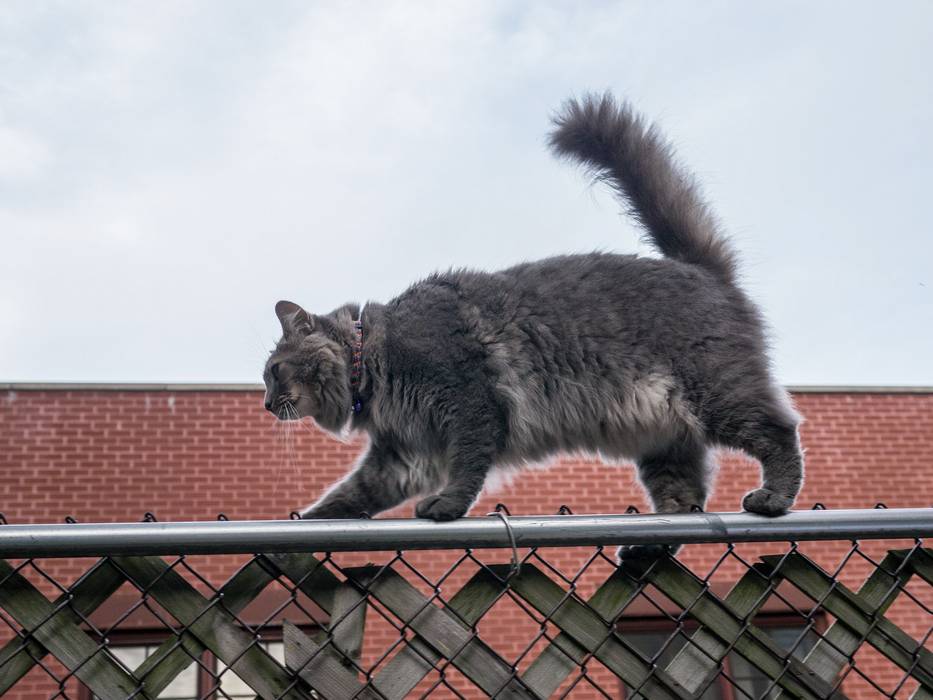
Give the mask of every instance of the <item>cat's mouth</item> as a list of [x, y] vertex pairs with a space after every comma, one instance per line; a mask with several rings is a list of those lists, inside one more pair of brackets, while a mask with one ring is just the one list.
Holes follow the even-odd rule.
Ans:
[[289, 396], [282, 396], [276, 403], [274, 410], [274, 414], [279, 421], [287, 421], [298, 420], [300, 416], [294, 402]]
[[310, 415], [308, 402], [302, 397], [296, 397], [285, 395], [280, 398], [275, 404], [272, 411], [278, 420], [283, 421], [297, 421], [306, 416]]

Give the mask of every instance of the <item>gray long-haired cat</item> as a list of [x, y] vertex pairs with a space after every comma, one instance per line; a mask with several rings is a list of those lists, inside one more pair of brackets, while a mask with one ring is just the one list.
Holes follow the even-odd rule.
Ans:
[[[675, 165], [670, 147], [626, 105], [618, 106], [609, 95], [565, 103], [549, 140], [555, 153], [583, 164], [615, 190], [664, 257], [660, 259], [610, 254], [567, 255], [519, 265], [499, 272], [457, 271], [434, 274], [386, 304], [346, 305], [326, 315], [312, 315], [292, 302], [275, 305], [284, 334], [265, 366], [265, 407], [281, 419], [310, 416], [326, 430], [359, 429], [369, 433], [370, 448], [352, 472], [301, 513], [303, 518], [349, 518], [378, 513], [418, 494], [417, 515], [439, 521], [462, 517], [477, 498], [490, 471], [537, 462], [560, 452], [580, 452], [636, 462], [639, 476], [658, 513], [684, 512], [705, 505], [710, 489], [712, 447], [738, 448], [761, 462], [764, 484], [744, 497], [745, 510], [774, 516], [789, 510], [801, 486], [803, 467], [797, 429], [799, 418], [770, 373], [760, 313], [737, 284], [734, 255], [692, 179]], [[643, 556], [655, 551], [634, 547], [622, 555]]]

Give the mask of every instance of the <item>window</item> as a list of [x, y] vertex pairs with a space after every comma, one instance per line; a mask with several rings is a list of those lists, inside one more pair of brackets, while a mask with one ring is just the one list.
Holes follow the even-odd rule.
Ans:
[[[247, 684], [221, 662], [210, 654], [205, 654], [201, 659], [201, 664], [193, 662], [182, 672], [159, 694], [158, 698], [169, 700], [198, 700], [205, 697], [228, 698], [232, 700], [252, 700], [258, 696]], [[139, 667], [147, 657], [156, 651], [164, 640], [164, 634], [140, 635], [124, 644], [117, 640], [108, 647], [108, 652], [129, 671], [133, 671]], [[284, 643], [280, 641], [260, 642], [260, 644], [272, 657], [284, 665]], [[86, 700], [98, 700], [96, 696], [84, 689], [80, 697]], [[140, 636], [144, 636], [144, 641], [137, 641]]]
[[[701, 700], [740, 700], [776, 697], [777, 691], [763, 695], [771, 684], [770, 680], [736, 652], [731, 652], [722, 664], [725, 672], [733, 682], [721, 676], [714, 680], [701, 696]], [[687, 637], [680, 633], [671, 639], [672, 629], [649, 631], [621, 631], [625, 640], [639, 651], [646, 659], [653, 659], [667, 642], [663, 652], [654, 662], [661, 668], [665, 667], [686, 644], [691, 632], [686, 632]], [[793, 649], [793, 657], [802, 659], [813, 646], [818, 637], [811, 629], [804, 634], [805, 626], [777, 621], [769, 622], [766, 618], [756, 620], [756, 624], [782, 649], [786, 651]], [[632, 689], [626, 686], [624, 697], [630, 700], [651, 700], [642, 695], [633, 693]]]
[[[801, 626], [765, 626], [761, 628], [782, 650], [789, 651], [793, 648], [793, 657], [801, 660], [814, 645], [818, 637], [813, 631], [807, 631], [802, 640], [800, 638], [805, 628]], [[767, 688], [771, 687], [771, 681], [742, 657], [733, 652], [729, 657], [728, 662], [730, 669], [730, 675], [737, 685], [752, 698], [761, 698]], [[765, 697], [769, 698], [778, 696], [778, 691], [774, 690]], [[739, 697], [746, 697], [739, 693], [735, 693]]]
[[[672, 633], [670, 629], [666, 631], [646, 632], [623, 632], [624, 639], [647, 659], [652, 659], [670, 638]], [[660, 668], [664, 668], [678, 653], [687, 643], [686, 639], [681, 633], [669, 641], [663, 652], [654, 662]], [[701, 696], [701, 700], [724, 700], [718, 680], [713, 682]], [[635, 694], [630, 687], [625, 686], [625, 697], [634, 700], [650, 700], [640, 693]]]
[[[181, 672], [157, 697], [175, 700], [195, 700], [199, 698], [198, 677], [198, 665], [193, 663]], [[114, 657], [128, 670], [133, 671], [149, 656], [159, 647], [157, 643], [109, 647], [109, 652]]]
[[[221, 697], [226, 696], [233, 700], [251, 700], [257, 697], [254, 691], [234, 673], [228, 670], [222, 662], [218, 661], [216, 673], [218, 674], [220, 683]], [[260, 644], [268, 651], [271, 656], [284, 665], [284, 642], [264, 642]]]

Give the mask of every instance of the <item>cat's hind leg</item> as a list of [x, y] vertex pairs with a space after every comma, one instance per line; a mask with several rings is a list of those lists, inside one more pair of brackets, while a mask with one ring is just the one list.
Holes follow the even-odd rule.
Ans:
[[[688, 440], [683, 443], [671, 446], [667, 449], [639, 459], [637, 463], [638, 476], [657, 513], [684, 513], [704, 508], [708, 496], [711, 473], [708, 449], [704, 446]], [[667, 544], [652, 544], [648, 545], [629, 545], [619, 548], [619, 556], [621, 560], [655, 558], [667, 553], [673, 553], [680, 547]]]
[[774, 398], [754, 400], [745, 405], [741, 404], [730, 406], [724, 417], [716, 422], [716, 431], [711, 437], [721, 444], [741, 450], [758, 460], [761, 464], [763, 482], [761, 487], [750, 492], [743, 497], [742, 506], [747, 511], [769, 516], [776, 516], [787, 512], [793, 504], [803, 483], [804, 463], [798, 435], [799, 417], [781, 395]]
[[741, 503], [745, 511], [771, 516], [784, 514], [791, 508], [803, 483], [803, 457], [796, 426], [767, 423], [758, 426], [754, 435], [747, 436], [743, 449], [761, 462], [763, 481], [762, 487], [746, 494]]

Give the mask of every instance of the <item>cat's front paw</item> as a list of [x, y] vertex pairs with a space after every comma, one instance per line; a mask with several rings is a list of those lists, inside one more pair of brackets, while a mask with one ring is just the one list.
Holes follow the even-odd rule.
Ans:
[[755, 513], [772, 517], [781, 515], [785, 513], [790, 509], [794, 502], [794, 498], [771, 490], [766, 488], [761, 488], [750, 492], [744, 497], [742, 503], [744, 511]]
[[449, 521], [457, 519], [466, 514], [469, 504], [464, 502], [460, 499], [455, 498], [442, 494], [438, 494], [424, 499], [417, 504], [415, 511], [416, 517], [429, 519], [437, 521]]

